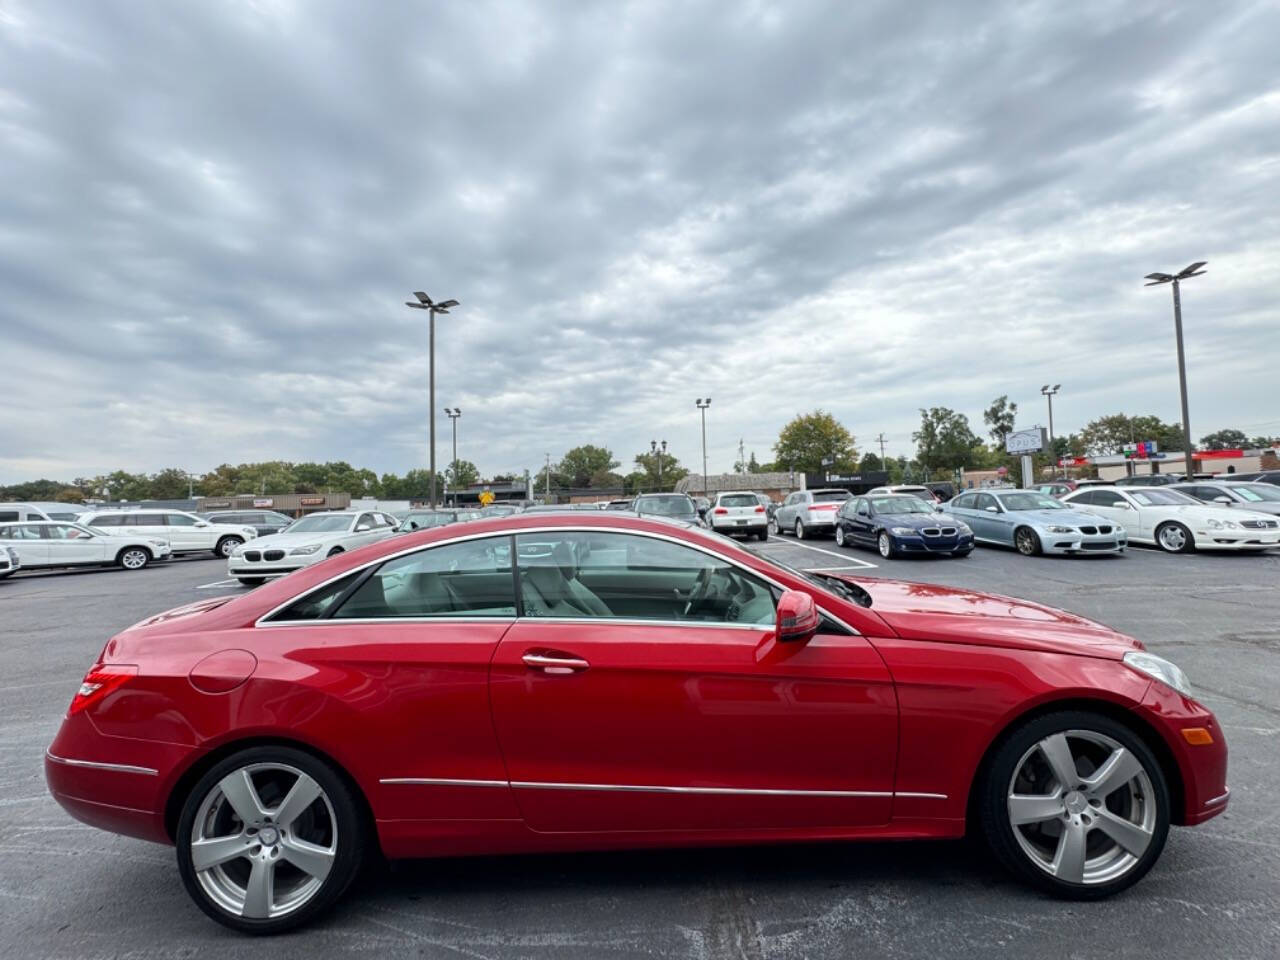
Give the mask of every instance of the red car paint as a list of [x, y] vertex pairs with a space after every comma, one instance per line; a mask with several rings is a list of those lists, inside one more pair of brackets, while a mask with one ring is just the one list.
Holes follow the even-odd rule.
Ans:
[[[848, 577], [873, 597], [867, 610], [719, 537], [667, 522], [611, 514], [567, 516], [505, 517], [416, 532], [335, 557], [233, 599], [206, 600], [150, 618], [109, 640], [99, 662], [138, 667], [138, 675], [66, 718], [46, 757], [46, 776], [54, 798], [78, 820], [119, 832], [168, 844], [184, 790], [212, 759], [239, 744], [287, 741], [325, 755], [350, 776], [372, 811], [381, 848], [389, 857], [869, 837], [951, 837], [963, 834], [971, 789], [984, 755], [1005, 729], [1027, 713], [1060, 704], [1090, 703], [1128, 718], [1166, 759], [1178, 824], [1197, 824], [1226, 809], [1226, 748], [1220, 727], [1202, 705], [1127, 667], [1120, 658], [1140, 644], [1093, 622], [1027, 601], [921, 584]], [[256, 626], [260, 617], [321, 583], [380, 558], [443, 540], [551, 528], [610, 528], [688, 541], [813, 598], [819, 609], [854, 629], [857, 636], [822, 632], [805, 643], [779, 643], [769, 627], [724, 630], [689, 624], [524, 619], [420, 622], [317, 622]], [[591, 668], [550, 674], [527, 666], [525, 654], [584, 659]], [[1184, 726], [1209, 729], [1213, 744], [1191, 747], [1179, 733]]]

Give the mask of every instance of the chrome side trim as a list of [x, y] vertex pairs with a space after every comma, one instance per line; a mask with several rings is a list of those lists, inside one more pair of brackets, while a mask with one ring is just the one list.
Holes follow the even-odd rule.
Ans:
[[509, 781], [501, 780], [458, 779], [448, 778], [418, 778], [407, 777], [403, 778], [384, 778], [379, 780], [379, 784], [390, 785], [422, 785], [445, 786], [481, 787], [499, 787], [506, 788], [510, 786]]
[[140, 766], [64, 758], [53, 754], [47, 750], [45, 755], [47, 759], [53, 762], [75, 767], [154, 776], [158, 774], [158, 770]]
[[[652, 531], [600, 525], [586, 526], [566, 524], [510, 529], [503, 532], [485, 531], [434, 541], [384, 555], [352, 569], [346, 570], [291, 597], [260, 616], [254, 623], [254, 627], [274, 627], [297, 623], [316, 624], [345, 622], [340, 620], [268, 621], [271, 616], [287, 607], [304, 595], [317, 591], [341, 578], [410, 554], [442, 546], [474, 540], [508, 538], [523, 534], [535, 534], [553, 532], [607, 532], [638, 536], [669, 542], [692, 549], [713, 557], [747, 574], [764, 580], [778, 589], [786, 589], [784, 585], [765, 573], [745, 566], [739, 561], [702, 544]], [[815, 597], [815, 604], [822, 613], [856, 637], [862, 634], [822, 605], [821, 597]], [[378, 622], [414, 622], [399, 618], [391, 619], [376, 618]], [[683, 626], [690, 626], [692, 621], [677, 621]], [[430, 622], [442, 618], [425, 618]], [[759, 558], [767, 563], [767, 558]]]
[[1231, 791], [1228, 789], [1221, 795], [1206, 801], [1203, 805], [1205, 807], [1213, 807], [1225, 803], [1228, 799]]
[[828, 797], [863, 798], [889, 798], [893, 797], [946, 800], [947, 794], [912, 792], [839, 790], [811, 790], [768, 788], [741, 788], [616, 784], [529, 781], [480, 780], [444, 778], [405, 778], [382, 778], [379, 783], [389, 785], [411, 785], [501, 787], [537, 790], [565, 790], [611, 792], [634, 792], [713, 795]]

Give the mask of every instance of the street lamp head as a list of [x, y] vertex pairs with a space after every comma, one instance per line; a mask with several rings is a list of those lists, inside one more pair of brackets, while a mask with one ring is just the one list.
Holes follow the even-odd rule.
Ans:
[[1061, 386], [1061, 384], [1055, 384], [1052, 389], [1054, 393], [1058, 392]]
[[428, 307], [432, 305], [432, 300], [425, 292], [417, 291], [413, 293], [419, 303]]
[[1042, 386], [1041, 391], [1043, 393], [1047, 393], [1049, 389], [1049, 385], [1047, 384]]
[[1201, 274], [1206, 271], [1199, 269], [1205, 266], [1208, 262], [1203, 261], [1193, 263], [1185, 268], [1176, 276], [1180, 280]]
[[442, 310], [458, 306], [460, 302], [454, 299], [450, 299], [438, 304], [437, 305], [437, 310]]

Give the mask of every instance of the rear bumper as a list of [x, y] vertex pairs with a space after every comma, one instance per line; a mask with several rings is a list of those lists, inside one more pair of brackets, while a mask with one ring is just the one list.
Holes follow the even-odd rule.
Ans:
[[106, 736], [100, 733], [83, 713], [67, 718], [44, 757], [44, 772], [51, 795], [73, 818], [92, 826], [154, 842], [170, 843], [164, 820], [166, 800], [179, 771], [188, 765], [193, 750], [179, 745]]
[[764, 519], [743, 524], [739, 524], [732, 522], [711, 522], [710, 529], [717, 533], [724, 535], [739, 533], [757, 534], [768, 530], [768, 521]]

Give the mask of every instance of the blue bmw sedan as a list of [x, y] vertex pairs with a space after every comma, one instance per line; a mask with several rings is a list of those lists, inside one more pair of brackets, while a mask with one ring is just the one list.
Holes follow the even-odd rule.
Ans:
[[859, 545], [873, 547], [887, 560], [901, 554], [918, 553], [940, 554], [960, 557], [967, 556], [974, 547], [973, 532], [965, 523], [945, 513], [937, 513], [934, 506], [912, 495], [873, 495], [852, 498], [842, 505], [836, 516], [835, 538], [837, 546]]

